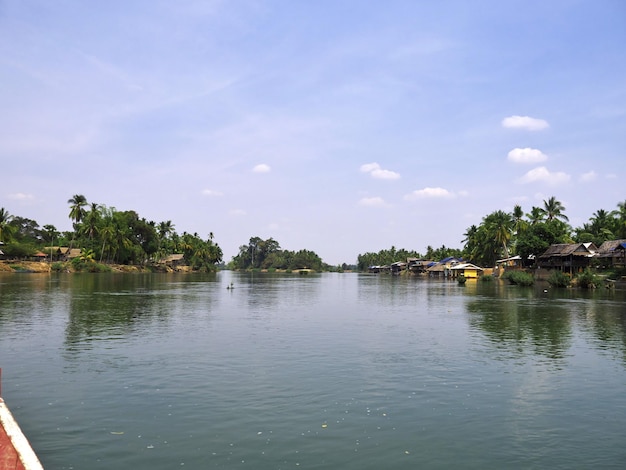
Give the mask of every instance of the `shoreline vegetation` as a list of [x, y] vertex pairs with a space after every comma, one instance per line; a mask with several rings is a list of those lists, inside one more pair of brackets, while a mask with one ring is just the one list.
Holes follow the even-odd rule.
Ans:
[[[592, 243], [599, 247], [604, 241], [626, 239], [626, 201], [617, 203], [617, 210], [609, 211], [598, 209], [582, 227], [573, 228], [569, 225], [564, 206], [554, 197], [544, 200], [542, 207], [532, 207], [528, 214], [517, 204], [511, 213], [499, 210], [485, 216], [479, 224], [470, 226], [463, 235], [463, 249], [427, 246], [425, 254], [412, 250], [390, 248], [358, 255], [356, 264], [329, 265], [315, 252], [305, 249], [294, 251], [282, 249], [277, 240], [252, 237], [228, 263], [224, 263], [222, 250], [211, 231], [205, 239], [197, 233], [177, 233], [171, 220], [160, 222], [146, 220], [133, 210], [120, 211], [102, 204], [87, 201], [84, 195], [76, 194], [67, 201], [73, 230], [60, 232], [51, 223], [40, 227], [36, 221], [11, 214], [4, 208], [0, 208], [0, 272], [35, 273], [58, 272], [113, 272], [126, 273], [149, 272], [212, 272], [222, 269], [238, 271], [299, 273], [320, 272], [366, 272], [373, 267], [394, 265], [411, 259], [439, 261], [451, 257], [489, 269], [496, 266], [496, 261], [516, 256], [524, 260], [533, 260], [555, 244]], [[595, 285], [596, 266], [583, 277], [585, 284]], [[530, 284], [530, 279], [517, 276], [507, 280], [518, 285]], [[569, 283], [564, 277], [551, 276], [551, 284], [558, 286]], [[529, 273], [537, 266], [523, 265]]]

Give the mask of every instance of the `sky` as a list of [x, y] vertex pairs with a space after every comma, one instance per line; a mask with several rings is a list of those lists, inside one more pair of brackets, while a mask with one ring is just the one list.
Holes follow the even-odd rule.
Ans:
[[0, 206], [12, 214], [70, 231], [68, 199], [76, 194], [118, 210], [134, 210], [149, 221], [172, 221], [177, 232], [197, 233], [205, 239], [212, 231], [228, 262], [251, 237], [275, 238], [284, 250], [312, 249], [328, 264], [355, 263], [359, 254], [397, 247], [425, 253], [427, 246], [461, 248], [466, 229], [494, 210], [510, 211], [519, 203], [526, 213], [553, 195], [564, 205], [572, 227], [582, 226], [597, 209], [614, 210], [626, 197], [626, 4], [623, 0], [478, 1], [358, 0], [142, 0], [95, 2], [76, 0], [0, 0]]

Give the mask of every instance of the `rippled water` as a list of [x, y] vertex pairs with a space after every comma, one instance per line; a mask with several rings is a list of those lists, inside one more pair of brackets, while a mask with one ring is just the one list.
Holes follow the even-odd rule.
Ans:
[[3, 369], [3, 395], [47, 469], [148, 469], [195, 468], [307, 469], [592, 468], [626, 468], [626, 300], [624, 292], [527, 289], [495, 283], [466, 284], [354, 274], [290, 275], [220, 273], [213, 275], [10, 275], [0, 277], [0, 365]]

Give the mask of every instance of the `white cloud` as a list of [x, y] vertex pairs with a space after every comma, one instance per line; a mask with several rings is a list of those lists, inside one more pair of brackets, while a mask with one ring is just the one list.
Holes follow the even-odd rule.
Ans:
[[253, 172], [258, 173], [267, 173], [271, 171], [271, 169], [269, 165], [262, 163], [264, 164], [260, 164], [256, 165], [253, 169]]
[[214, 197], [218, 197], [223, 195], [223, 193], [221, 192], [209, 189], [204, 189], [203, 191], [202, 189], [202, 194], [206, 196]]
[[548, 122], [542, 119], [539, 119], [526, 116], [519, 116], [515, 115], [506, 118], [502, 120], [502, 126], [506, 128], [524, 129], [532, 131], [542, 130], [548, 128], [549, 126]]
[[389, 179], [391, 180], [400, 178], [400, 174], [390, 170], [378, 169], [376, 170], [375, 170], [370, 173], [372, 177], [379, 179]]
[[384, 200], [380, 197], [367, 197], [359, 200], [359, 205], [363, 206], [372, 207], [382, 207], [386, 206], [386, 204]]
[[235, 216], [243, 216], [247, 215], [246, 211], [242, 209], [234, 209], [229, 211], [230, 215]]
[[385, 179], [392, 180], [400, 178], [400, 174], [396, 172], [389, 170], [382, 169], [378, 163], [373, 162], [373, 163], [364, 164], [360, 167], [360, 171], [368, 173], [374, 178], [381, 179]]
[[380, 165], [379, 164], [374, 162], [375, 163], [370, 163], [364, 164], [360, 167], [360, 171], [363, 172], [369, 173], [376, 170], [380, 169]]
[[34, 200], [34, 196], [31, 194], [23, 193], [19, 192], [21, 193], [15, 193], [7, 195], [9, 199], [21, 201], [27, 201]]
[[455, 197], [454, 193], [446, 189], [438, 187], [435, 188], [427, 187], [422, 189], [414, 191], [404, 196], [404, 200], [411, 200], [431, 198], [446, 199], [450, 199]]
[[508, 153], [508, 160], [517, 163], [536, 163], [544, 161], [548, 159], [547, 155], [537, 149], [527, 148], [515, 148]]
[[584, 182], [590, 182], [596, 180], [598, 175], [595, 171], [592, 170], [588, 172], [581, 175], [579, 179]]
[[543, 167], [538, 167], [526, 173], [520, 180], [523, 183], [544, 182], [550, 184], [558, 184], [566, 182], [570, 180], [570, 175], [562, 172], [550, 172], [547, 168], [542, 166]]
[[611, 174], [607, 174], [606, 177], [608, 179], [617, 179], [617, 175], [612, 173]]

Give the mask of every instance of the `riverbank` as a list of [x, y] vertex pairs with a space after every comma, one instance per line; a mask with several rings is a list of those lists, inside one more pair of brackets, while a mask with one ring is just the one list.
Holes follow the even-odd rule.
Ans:
[[[30, 261], [10, 261], [2, 260], [0, 263], [0, 273], [4, 272], [9, 273], [49, 273], [53, 271], [64, 272], [88, 272], [88, 270], [84, 271], [77, 271], [70, 262], [63, 263], [59, 267], [59, 263], [55, 263]], [[189, 272], [190, 268], [186, 266], [181, 266], [174, 268], [162, 265], [138, 266], [112, 264], [100, 265], [105, 266], [110, 272], [127, 273], [141, 273], [164, 272]]]

